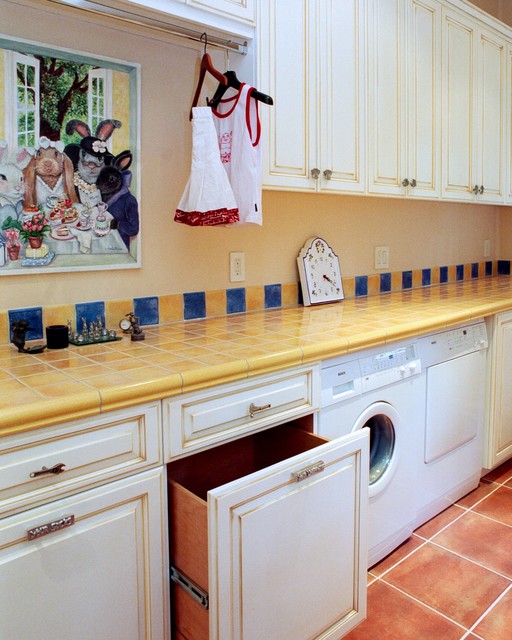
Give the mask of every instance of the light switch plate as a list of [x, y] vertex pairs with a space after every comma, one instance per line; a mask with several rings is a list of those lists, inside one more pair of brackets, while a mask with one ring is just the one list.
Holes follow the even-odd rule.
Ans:
[[376, 246], [375, 249], [375, 270], [388, 269], [389, 267], [389, 246]]

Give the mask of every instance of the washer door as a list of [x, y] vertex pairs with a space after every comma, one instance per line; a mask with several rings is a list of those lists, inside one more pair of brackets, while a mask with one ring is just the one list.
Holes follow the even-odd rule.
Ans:
[[397, 433], [400, 429], [399, 422], [399, 414], [393, 406], [385, 402], [376, 402], [368, 407], [359, 417], [353, 427], [353, 431], [367, 427], [370, 431], [370, 445], [369, 496], [372, 497], [377, 495], [385, 489], [394, 476], [398, 463], [400, 452], [400, 439]]

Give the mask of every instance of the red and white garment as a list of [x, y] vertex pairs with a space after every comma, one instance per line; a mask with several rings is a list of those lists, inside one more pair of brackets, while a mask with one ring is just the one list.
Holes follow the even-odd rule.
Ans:
[[175, 214], [174, 221], [193, 226], [210, 226], [231, 224], [239, 221], [239, 214], [237, 204], [225, 170], [220, 159], [218, 141], [210, 107], [194, 107], [192, 111], [193, 115], [192, 126], [193, 132], [191, 173]]
[[215, 125], [219, 140], [220, 156], [231, 185], [239, 211], [240, 223], [249, 223], [262, 224], [261, 197], [261, 167], [262, 163], [261, 142], [261, 127], [258, 111], [258, 102], [250, 97], [254, 88], [243, 82], [234, 95], [221, 99], [216, 109], [212, 109]]

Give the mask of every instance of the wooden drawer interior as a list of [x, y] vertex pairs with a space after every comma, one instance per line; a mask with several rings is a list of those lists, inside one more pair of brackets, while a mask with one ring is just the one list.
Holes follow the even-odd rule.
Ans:
[[[295, 421], [230, 442], [176, 461], [168, 465], [168, 489], [170, 528], [170, 563], [204, 591], [208, 593], [208, 526], [207, 495], [208, 491], [319, 446], [326, 440], [312, 433], [312, 415]], [[208, 612], [179, 585], [172, 584], [171, 596], [173, 639], [208, 640]]]

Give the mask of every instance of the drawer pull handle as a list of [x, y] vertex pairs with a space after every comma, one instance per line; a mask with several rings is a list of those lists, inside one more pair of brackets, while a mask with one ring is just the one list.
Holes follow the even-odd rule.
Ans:
[[298, 471], [293, 472], [292, 475], [295, 478], [296, 482], [300, 482], [308, 478], [313, 475], [324, 471], [325, 467], [325, 462], [321, 460], [313, 464]]
[[27, 531], [27, 537], [28, 541], [36, 539], [63, 529], [71, 526], [75, 524], [75, 515], [68, 515], [70, 516], [65, 516], [58, 520], [38, 526]]
[[249, 409], [249, 413], [251, 418], [253, 418], [256, 413], [266, 410], [271, 408], [272, 405], [269, 403], [265, 405], [259, 406], [258, 406], [253, 403], [251, 403]]
[[57, 475], [64, 472], [65, 463], [59, 463], [54, 465], [54, 466], [50, 468], [44, 467], [43, 466], [41, 470], [30, 473], [30, 477], [33, 478], [43, 475], [49, 474], [53, 474]]

